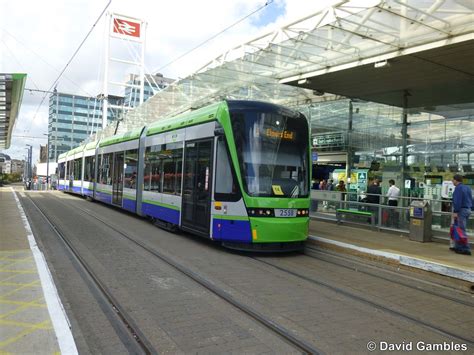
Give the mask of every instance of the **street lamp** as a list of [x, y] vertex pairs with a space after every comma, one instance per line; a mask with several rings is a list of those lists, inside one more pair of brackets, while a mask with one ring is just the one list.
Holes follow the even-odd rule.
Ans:
[[27, 147], [29, 147], [24, 149], [28, 149], [28, 176], [29, 184], [28, 182], [27, 189], [29, 190], [31, 189], [32, 171], [32, 145], [26, 144]]
[[48, 191], [49, 189], [49, 178], [50, 180], [49, 171], [49, 145], [50, 147], [49, 133], [45, 133], [42, 135], [47, 135], [47, 168], [46, 185]]

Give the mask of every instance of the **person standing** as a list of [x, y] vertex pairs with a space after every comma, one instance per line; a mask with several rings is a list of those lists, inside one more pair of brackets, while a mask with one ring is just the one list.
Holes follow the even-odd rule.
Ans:
[[395, 181], [392, 179], [390, 179], [389, 182], [389, 189], [387, 193], [388, 203], [389, 206], [398, 206], [398, 198], [400, 194], [400, 190], [399, 188], [395, 186]]
[[323, 181], [322, 179], [319, 186], [319, 190], [326, 190], [327, 188], [327, 182], [324, 178]]
[[[395, 185], [395, 181], [391, 178], [389, 181], [389, 189], [386, 196], [388, 199], [388, 205], [394, 207], [398, 206], [398, 198], [400, 194], [400, 189]], [[388, 212], [388, 222], [389, 226], [392, 226], [398, 228], [398, 211], [395, 209], [389, 209]]]
[[[452, 181], [455, 187], [453, 194], [453, 211], [452, 216], [454, 221], [457, 221], [458, 225], [467, 237], [466, 231], [466, 227], [468, 219], [471, 213], [472, 205], [473, 207], [472, 198], [472, 192], [470, 188], [462, 183], [462, 176], [458, 174], [454, 175], [454, 176]], [[457, 249], [452, 247], [456, 253], [460, 253], [464, 254], [471, 255], [471, 252], [469, 247], [469, 243], [467, 243], [467, 248], [462, 250]]]
[[332, 179], [330, 179], [327, 184], [327, 190], [330, 191], [334, 191], [334, 180]]
[[378, 179], [375, 179], [372, 184], [368, 187], [367, 192], [368, 196], [367, 197], [367, 202], [369, 203], [376, 204], [380, 204], [381, 187], [380, 187]]

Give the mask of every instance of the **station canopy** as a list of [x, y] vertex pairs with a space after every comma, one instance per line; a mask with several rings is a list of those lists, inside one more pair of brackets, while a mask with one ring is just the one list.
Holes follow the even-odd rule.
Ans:
[[0, 149], [8, 149], [10, 145], [13, 128], [19, 112], [26, 80], [26, 74], [18, 74], [0, 73]]
[[[225, 52], [189, 76], [174, 83], [125, 115], [118, 132], [124, 132], [136, 127], [223, 99], [247, 99], [267, 101], [298, 108], [334, 99], [341, 96], [402, 107], [406, 96], [406, 107], [430, 109], [433, 105], [459, 104], [457, 111], [465, 111], [464, 103], [474, 103], [474, 2], [470, 0], [410, 0], [358, 1], [339, 1], [332, 6], [242, 44]], [[113, 134], [115, 127], [109, 127], [100, 135], [105, 136]]]

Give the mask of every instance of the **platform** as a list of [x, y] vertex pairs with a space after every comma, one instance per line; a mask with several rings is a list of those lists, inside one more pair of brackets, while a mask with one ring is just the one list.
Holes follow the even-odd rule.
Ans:
[[60, 352], [64, 354], [77, 354], [77, 352], [67, 319], [61, 304], [43, 255], [35, 241], [21, 206], [11, 187], [0, 187], [0, 353], [37, 354], [54, 354]]
[[460, 255], [449, 250], [449, 245], [437, 242], [422, 243], [409, 240], [406, 235], [392, 233], [344, 225], [338, 225], [334, 222], [327, 222], [313, 219], [310, 223], [309, 243], [325, 248], [330, 248], [364, 257], [383, 259], [390, 262], [447, 276], [465, 281], [474, 283], [474, 256]]

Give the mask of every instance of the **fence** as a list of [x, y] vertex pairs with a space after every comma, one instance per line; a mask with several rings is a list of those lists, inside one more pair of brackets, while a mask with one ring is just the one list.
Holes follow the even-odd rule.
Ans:
[[[408, 233], [409, 229], [409, 206], [412, 200], [423, 200], [429, 202], [432, 210], [432, 231], [434, 236], [441, 237], [448, 237], [452, 213], [442, 210], [450, 208], [450, 200], [441, 200], [410, 197], [399, 197], [398, 202], [398, 206], [388, 206], [388, 202], [384, 196], [376, 195], [380, 200], [381, 204], [374, 204], [360, 201], [371, 194], [365, 193], [311, 190], [311, 204], [310, 213], [310, 217], [337, 221], [337, 209], [363, 211], [370, 212], [374, 215], [375, 227], [379, 229], [385, 229]], [[474, 215], [471, 216], [467, 224], [467, 233], [474, 236]], [[369, 226], [370, 222], [369, 218], [366, 221], [358, 219], [359, 220], [350, 222]]]

